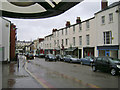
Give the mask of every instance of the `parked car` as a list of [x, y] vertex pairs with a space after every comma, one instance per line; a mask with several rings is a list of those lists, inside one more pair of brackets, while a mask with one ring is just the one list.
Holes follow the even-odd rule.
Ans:
[[34, 59], [34, 55], [30, 53], [31, 54], [27, 54], [26, 58], [28, 59], [32, 59], [30, 60]]
[[35, 54], [35, 57], [38, 57], [38, 54]]
[[80, 59], [73, 55], [67, 55], [64, 57], [64, 61], [67, 62], [74, 63], [72, 62], [76, 63], [80, 63]]
[[56, 61], [56, 56], [52, 54], [47, 54], [45, 57], [45, 61]]
[[85, 58], [81, 58], [80, 61], [82, 65], [86, 64], [87, 65], [92, 65], [93, 61], [94, 61], [94, 57], [92, 56], [86, 56]]
[[42, 53], [38, 55], [38, 57], [43, 58], [45, 57], [45, 54]]
[[105, 56], [103, 57], [97, 57], [92, 66], [92, 69], [95, 73], [95, 71], [100, 70], [108, 71], [112, 74], [111, 75], [115, 76], [113, 75], [116, 75], [120, 73], [120, 59], [118, 59], [110, 57]]
[[56, 57], [57, 60], [59, 61], [63, 61], [63, 55], [57, 54]]

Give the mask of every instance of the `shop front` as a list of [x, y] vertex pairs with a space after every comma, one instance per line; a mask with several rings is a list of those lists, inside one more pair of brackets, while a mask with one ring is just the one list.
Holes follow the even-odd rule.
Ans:
[[68, 55], [74, 55], [78, 57], [78, 48], [76, 47], [71, 47], [65, 50], [67, 56]]
[[94, 47], [83, 47], [83, 57], [88, 56], [94, 56]]
[[114, 58], [118, 58], [119, 45], [116, 45], [112, 46], [97, 46], [98, 54], [98, 56], [109, 56]]

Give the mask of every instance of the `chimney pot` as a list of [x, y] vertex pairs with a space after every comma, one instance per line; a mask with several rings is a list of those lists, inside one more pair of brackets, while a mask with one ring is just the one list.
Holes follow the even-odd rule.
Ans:
[[81, 21], [80, 17], [77, 17], [76, 22], [77, 24], [81, 23]]
[[67, 21], [66, 23], [66, 27], [70, 27], [70, 21]]
[[108, 7], [108, 1], [106, 0], [102, 0], [101, 4], [101, 8], [102, 10]]

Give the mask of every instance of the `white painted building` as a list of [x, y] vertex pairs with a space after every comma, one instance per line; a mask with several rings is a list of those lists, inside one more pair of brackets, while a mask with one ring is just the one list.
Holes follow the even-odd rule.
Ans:
[[2, 27], [0, 30], [0, 61], [10, 61], [10, 28], [11, 22], [1, 17], [0, 18], [0, 27]]
[[[87, 56], [96, 56], [94, 57], [101, 56], [109, 56], [117, 58], [120, 58], [120, 2], [118, 2], [114, 3], [109, 6], [107, 6], [107, 2], [101, 2], [101, 6], [102, 6], [100, 11], [96, 13], [94, 17], [81, 22], [77, 22], [77, 19], [76, 21], [77, 23], [73, 25], [70, 25], [70, 21], [69, 23], [67, 22], [65, 27], [58, 30], [54, 30], [54, 32], [50, 35], [46, 36], [44, 40], [44, 47], [45, 51], [46, 49], [48, 50], [50, 49], [54, 51], [53, 54], [58, 54], [56, 53], [63, 54], [73, 54], [79, 57], [80, 58]], [[79, 17], [79, 21], [81, 21], [80, 19]]]

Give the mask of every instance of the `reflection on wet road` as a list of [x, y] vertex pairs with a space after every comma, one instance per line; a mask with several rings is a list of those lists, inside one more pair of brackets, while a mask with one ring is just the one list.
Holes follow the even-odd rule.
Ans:
[[78, 64], [73, 64], [62, 62], [45, 62], [45, 60], [44, 59], [40, 59], [36, 58], [35, 60], [31, 60], [28, 64], [27, 66], [29, 71], [34, 74], [34, 75], [43, 79], [48, 83], [46, 84], [49, 84], [54, 87], [61, 88], [91, 88], [118, 88], [118, 76], [114, 76], [116, 77], [109, 75], [111, 74], [101, 72], [97, 72], [95, 73], [91, 71], [91, 67], [90, 66], [86, 66]]
[[12, 62], [9, 64], [4, 64], [2, 67], [3, 72], [2, 75], [2, 87], [5, 88], [118, 88], [118, 76], [112, 76], [108, 73], [100, 72], [101, 71], [96, 72], [92, 72], [91, 67], [89, 66], [77, 64], [61, 62], [46, 62], [44, 58], [36, 58], [33, 60], [29, 60], [29, 63], [24, 57], [21, 57], [23, 58], [19, 57], [19, 69], [17, 66], [17, 62]]

